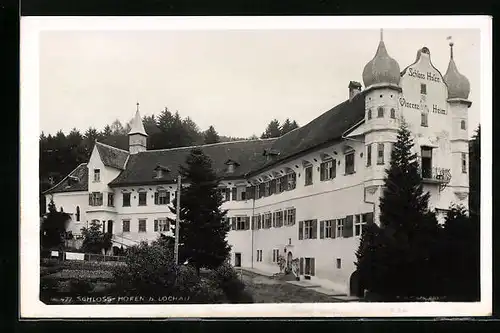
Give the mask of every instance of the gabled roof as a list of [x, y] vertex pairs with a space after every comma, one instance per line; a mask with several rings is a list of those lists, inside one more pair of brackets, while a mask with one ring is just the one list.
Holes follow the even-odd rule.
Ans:
[[[60, 193], [65, 192], [88, 191], [88, 170], [87, 163], [83, 163], [78, 166], [69, 174], [61, 181], [53, 187], [43, 192], [43, 194]], [[78, 182], [73, 181], [72, 180], [70, 184], [70, 177], [74, 177], [78, 178]]]
[[101, 159], [104, 165], [118, 169], [123, 170], [125, 169], [126, 163], [130, 153], [124, 150], [107, 145], [96, 141], [95, 145], [97, 149]]
[[[184, 164], [188, 155], [193, 147], [178, 148], [146, 151], [131, 155], [127, 163], [126, 169], [116, 178], [108, 186], [127, 186], [147, 184], [172, 183], [176, 181], [178, 174], [179, 166]], [[229, 179], [243, 178], [245, 174], [263, 164], [265, 158], [262, 153], [265, 149], [270, 147], [274, 143], [276, 139], [264, 139], [237, 141], [227, 142], [198, 146], [212, 161], [212, 166], [217, 175]], [[153, 169], [159, 164], [172, 170], [161, 179], [157, 179]], [[231, 159], [238, 162], [241, 166], [237, 166], [231, 175], [227, 175], [225, 162]]]
[[255, 174], [274, 165], [305, 153], [316, 147], [341, 139], [343, 133], [364, 119], [365, 109], [365, 92], [360, 92], [353, 97], [352, 100], [347, 100], [331, 109], [307, 124], [292, 131], [277, 139], [270, 148], [274, 151], [279, 152], [274, 158], [270, 159], [258, 168], [253, 170], [251, 174]]

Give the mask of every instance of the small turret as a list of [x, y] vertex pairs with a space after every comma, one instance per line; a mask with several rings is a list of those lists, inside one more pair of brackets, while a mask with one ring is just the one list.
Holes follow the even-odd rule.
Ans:
[[137, 107], [136, 112], [131, 124], [131, 129], [128, 134], [129, 138], [129, 150], [130, 154], [135, 154], [147, 150], [147, 134], [144, 128], [142, 120], [139, 111], [139, 103], [136, 103]]

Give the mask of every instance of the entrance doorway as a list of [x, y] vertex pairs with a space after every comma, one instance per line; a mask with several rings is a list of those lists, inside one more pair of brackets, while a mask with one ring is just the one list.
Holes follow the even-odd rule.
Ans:
[[241, 253], [235, 253], [235, 267], [241, 267]]
[[111, 220], [109, 220], [107, 226], [107, 232], [111, 234], [113, 233], [113, 221]]
[[292, 271], [292, 264], [293, 256], [291, 252], [288, 252], [287, 257], [287, 271], [290, 272]]

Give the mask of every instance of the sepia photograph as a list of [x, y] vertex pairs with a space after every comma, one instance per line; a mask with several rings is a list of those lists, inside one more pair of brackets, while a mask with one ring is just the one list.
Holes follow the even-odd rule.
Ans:
[[320, 17], [294, 23], [278, 18], [263, 19], [261, 26], [254, 18], [200, 18], [198, 26], [185, 18], [123, 18], [123, 25], [101, 17], [91, 26], [91, 18], [34, 19], [22, 32], [21, 68], [22, 204], [21, 221], [21, 307], [34, 307], [25, 313], [43, 318], [43, 312], [73, 317], [155, 316], [148, 309], [158, 308], [156, 316], [182, 316], [192, 311], [199, 316], [325, 316], [413, 315], [441, 308], [461, 314], [489, 314], [491, 305], [491, 202], [486, 210], [483, 184], [481, 157], [491, 159], [491, 148], [480, 144], [482, 128], [490, 135], [491, 100], [491, 20], [485, 17], [460, 18], [451, 16], [447, 26], [431, 20], [424, 26], [425, 17], [361, 18]]

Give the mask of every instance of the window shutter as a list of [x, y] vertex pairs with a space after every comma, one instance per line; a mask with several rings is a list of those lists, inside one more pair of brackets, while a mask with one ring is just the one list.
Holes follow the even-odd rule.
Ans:
[[323, 162], [320, 166], [320, 181], [323, 181], [325, 179], [324, 175], [325, 165]]
[[231, 222], [232, 222], [231, 226], [232, 230], [236, 230], [236, 217], [232, 217]]
[[331, 238], [335, 239], [336, 238], [337, 226], [337, 219], [333, 219], [335, 220], [331, 220]]
[[157, 192], [155, 192], [154, 197], [154, 201], [155, 205], [158, 205], [159, 203], [159, 198], [158, 200], [159, 196], [159, 193]]
[[373, 212], [370, 212], [365, 214], [365, 220], [367, 224], [373, 224]]
[[249, 230], [250, 228], [250, 218], [251, 217], [247, 216], [245, 218], [245, 230]]
[[154, 220], [154, 231], [157, 232], [158, 230], [158, 220]]
[[272, 215], [272, 226], [275, 227], [276, 227], [276, 212], [273, 212]]
[[89, 193], [89, 206], [92, 206], [92, 193]]
[[298, 239], [301, 240], [303, 239], [303, 221], [299, 221], [299, 226]]
[[271, 180], [270, 185], [270, 194], [275, 194], [276, 192], [276, 179], [272, 179], [274, 180]]
[[345, 219], [344, 224], [343, 237], [352, 237], [353, 235], [353, 215], [347, 215]]
[[336, 166], [337, 164], [336, 159], [333, 159], [332, 162], [331, 172], [332, 174], [332, 178], [336, 178]]
[[312, 237], [310, 238], [314, 239], [317, 239], [317, 220], [313, 220], [312, 223]]
[[231, 196], [231, 200], [236, 201], [237, 199], [237, 189], [238, 188], [234, 187], [233, 186]]
[[310, 270], [311, 270], [310, 274], [311, 276], [315, 276], [315, 258], [310, 258]]
[[325, 221], [320, 221], [320, 239], [324, 239], [324, 233]]
[[[301, 257], [299, 260], [299, 275], [303, 275], [304, 273], [304, 258]], [[301, 223], [303, 222], [298, 222]]]

